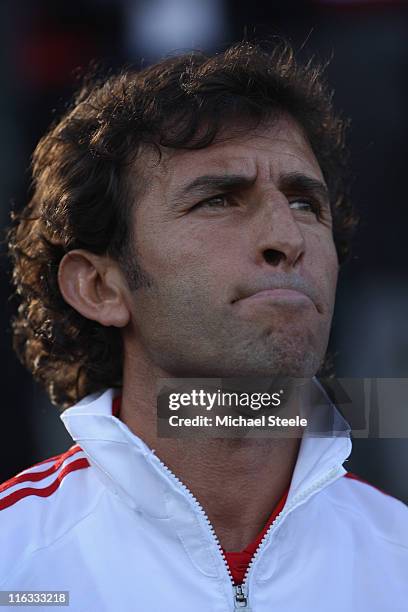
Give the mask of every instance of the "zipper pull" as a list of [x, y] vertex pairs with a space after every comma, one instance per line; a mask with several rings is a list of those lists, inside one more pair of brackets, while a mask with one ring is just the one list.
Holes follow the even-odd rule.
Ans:
[[251, 612], [251, 610], [248, 603], [248, 599], [245, 594], [242, 585], [237, 585], [233, 587], [235, 592], [234, 602], [235, 604], [235, 609], [241, 610], [242, 609], [246, 611], [247, 612]]

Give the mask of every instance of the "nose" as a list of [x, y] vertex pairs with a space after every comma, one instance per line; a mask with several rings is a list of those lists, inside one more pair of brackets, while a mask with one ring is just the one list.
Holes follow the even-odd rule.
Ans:
[[263, 213], [260, 217], [259, 221], [260, 225], [260, 232], [258, 235], [258, 259], [274, 267], [291, 268], [295, 267], [301, 260], [305, 251], [305, 240], [298, 223], [294, 217], [287, 200], [285, 196], [279, 192], [272, 197], [270, 197], [263, 207]]

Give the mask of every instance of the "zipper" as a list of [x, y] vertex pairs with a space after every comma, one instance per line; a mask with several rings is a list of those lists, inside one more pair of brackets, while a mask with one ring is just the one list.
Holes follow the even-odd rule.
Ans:
[[235, 585], [234, 588], [233, 586], [235, 595], [234, 596], [235, 602], [234, 600], [235, 608], [235, 609], [242, 610], [246, 610], [246, 612], [250, 612], [249, 604], [248, 603], [248, 599], [245, 593], [245, 591], [243, 587], [243, 584], [239, 585]]
[[232, 576], [231, 572], [222, 547], [213, 526], [210, 521], [205, 511], [200, 503], [189, 489], [155, 453], [152, 453], [154, 457], [162, 467], [177, 484], [185, 492], [201, 515], [207, 525], [224, 562], [225, 567], [234, 592], [234, 609], [239, 610], [245, 610], [245, 612], [251, 612], [248, 597], [248, 579], [256, 561], [263, 549], [269, 536], [289, 513], [302, 503], [306, 501], [313, 493], [324, 485], [336, 480], [339, 474], [339, 467], [334, 467], [322, 477], [316, 481], [304, 491], [293, 498], [274, 519], [258, 546], [246, 570], [243, 582], [239, 585], [235, 585]]

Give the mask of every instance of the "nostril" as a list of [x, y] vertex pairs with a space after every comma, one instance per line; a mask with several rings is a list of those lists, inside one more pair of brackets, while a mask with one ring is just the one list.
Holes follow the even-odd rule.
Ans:
[[270, 264], [275, 266], [279, 264], [284, 257], [285, 257], [283, 253], [277, 250], [272, 249], [268, 249], [264, 251], [264, 258], [266, 262]]

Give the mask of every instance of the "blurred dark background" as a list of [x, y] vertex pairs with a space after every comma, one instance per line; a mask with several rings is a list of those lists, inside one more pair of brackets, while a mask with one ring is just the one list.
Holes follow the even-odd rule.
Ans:
[[[39, 0], [4, 0], [0, 4], [0, 28], [3, 52], [0, 58], [1, 105], [0, 228], [7, 226], [12, 205], [18, 209], [26, 202], [30, 178], [28, 169], [31, 152], [48, 125], [62, 113], [78, 83], [78, 73], [95, 60], [107, 69], [127, 63], [149, 63], [171, 51], [194, 47], [214, 51], [244, 37], [269, 38], [273, 35], [283, 35], [293, 43], [300, 58], [314, 55], [323, 61], [332, 57], [327, 75], [335, 91], [334, 102], [352, 121], [349, 141], [351, 149], [353, 178], [352, 197], [362, 218], [352, 261], [341, 274], [331, 343], [338, 377], [408, 378], [408, 285], [407, 281], [408, 209], [406, 178], [408, 123], [408, 10], [407, 2], [333, 1], [238, 2], [233, 0], [94, 0], [63, 2]], [[3, 365], [0, 482], [35, 462], [65, 450], [71, 443], [54, 407], [17, 360], [11, 348], [10, 318], [13, 312], [5, 244], [1, 242], [0, 281], [1, 356]], [[408, 440], [394, 439], [356, 439], [348, 468], [408, 503]]]

